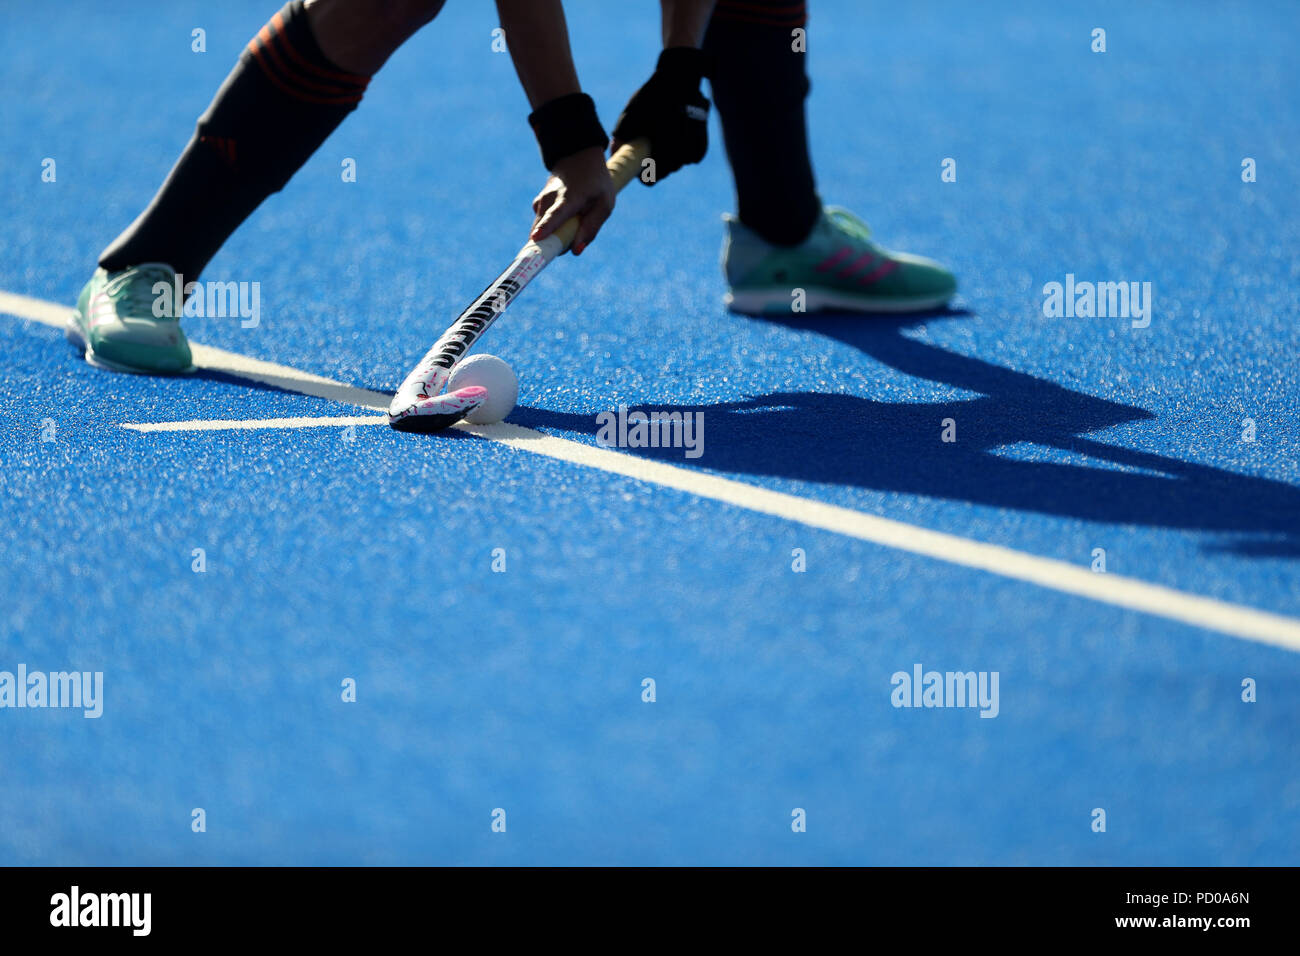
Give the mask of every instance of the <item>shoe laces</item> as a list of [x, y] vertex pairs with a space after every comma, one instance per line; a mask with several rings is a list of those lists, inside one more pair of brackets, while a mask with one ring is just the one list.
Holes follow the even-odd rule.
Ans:
[[842, 232], [862, 240], [868, 240], [872, 237], [870, 227], [862, 220], [845, 208], [833, 206], [826, 206], [825, 212], [828, 219]]
[[[141, 315], [154, 316], [153, 307], [159, 296], [153, 289], [157, 283], [162, 282], [172, 287], [175, 281], [175, 274], [165, 266], [148, 264], [127, 269], [110, 279], [105, 288], [105, 293], [114, 303], [120, 315], [124, 309], [127, 315]], [[170, 310], [166, 310], [163, 317], [170, 317]]]

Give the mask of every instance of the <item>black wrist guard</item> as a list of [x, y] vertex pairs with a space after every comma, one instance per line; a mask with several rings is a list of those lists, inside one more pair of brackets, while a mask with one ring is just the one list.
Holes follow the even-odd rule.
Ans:
[[591, 97], [583, 93], [573, 93], [545, 102], [527, 118], [537, 137], [545, 167], [552, 170], [559, 160], [583, 149], [593, 147], [605, 148], [609, 140], [599, 120]]

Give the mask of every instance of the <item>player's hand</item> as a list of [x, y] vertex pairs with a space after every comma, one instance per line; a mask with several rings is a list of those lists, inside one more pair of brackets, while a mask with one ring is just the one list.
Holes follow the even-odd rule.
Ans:
[[571, 247], [575, 255], [580, 255], [595, 237], [614, 209], [616, 192], [605, 163], [602, 148], [591, 147], [572, 154], [556, 162], [546, 183], [532, 203], [535, 219], [529, 238], [539, 241], [550, 235], [574, 215], [581, 216], [579, 228]]
[[654, 177], [640, 177], [650, 186], [686, 165], [700, 162], [706, 154], [709, 101], [699, 90], [706, 72], [707, 55], [692, 47], [672, 47], [662, 51], [653, 75], [630, 100], [613, 131], [612, 151], [635, 139], [643, 137], [650, 140]]

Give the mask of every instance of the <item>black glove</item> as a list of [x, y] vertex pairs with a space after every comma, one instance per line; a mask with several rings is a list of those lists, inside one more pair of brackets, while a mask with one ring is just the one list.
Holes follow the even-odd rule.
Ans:
[[659, 57], [654, 74], [630, 99], [613, 131], [615, 140], [626, 142], [642, 137], [650, 141], [655, 177], [643, 181], [650, 185], [686, 165], [700, 162], [706, 154], [709, 101], [700, 91], [701, 81], [707, 73], [707, 56], [700, 50], [689, 47], [675, 47], [664, 50]]

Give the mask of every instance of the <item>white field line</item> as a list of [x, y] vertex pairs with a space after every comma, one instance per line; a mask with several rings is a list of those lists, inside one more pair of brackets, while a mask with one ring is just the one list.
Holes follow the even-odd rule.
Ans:
[[[386, 412], [392, 396], [336, 382], [330, 379], [212, 347], [191, 344], [194, 363], [201, 369], [223, 373], [302, 394], [331, 400]], [[0, 311], [62, 329], [73, 309], [56, 303], [0, 291]]]
[[244, 420], [200, 420], [148, 423], [123, 423], [122, 428], [142, 432], [250, 430], [320, 427], [357, 425], [370, 426], [388, 424], [387, 416], [337, 416], [333, 417], [298, 417]]
[[[510, 447], [650, 483], [867, 542], [1028, 583], [1058, 592], [1293, 651], [1300, 651], [1300, 620], [1110, 573], [1098, 574], [1079, 566], [760, 487], [711, 474], [564, 439], [505, 423], [491, 426], [457, 425], [461, 430]], [[386, 409], [389, 397], [282, 366], [203, 346], [192, 347], [197, 365], [307, 395], [355, 404], [365, 408]], [[227, 428], [288, 428], [321, 425], [379, 424], [384, 418], [346, 417], [128, 424], [123, 427], [140, 431], [209, 430]], [[0, 311], [62, 328], [69, 308], [0, 291]]]

